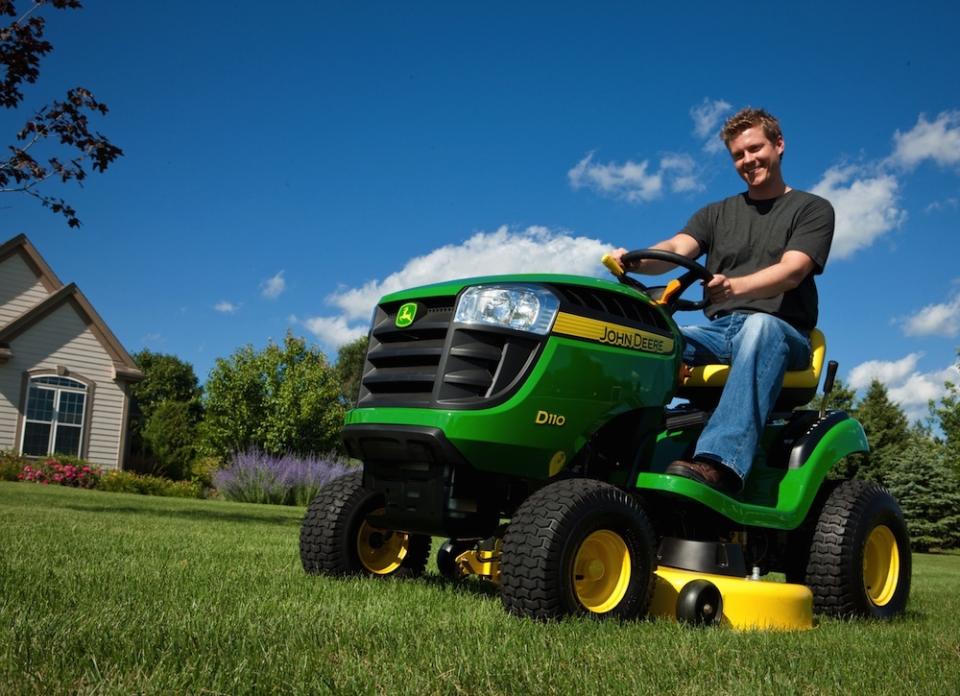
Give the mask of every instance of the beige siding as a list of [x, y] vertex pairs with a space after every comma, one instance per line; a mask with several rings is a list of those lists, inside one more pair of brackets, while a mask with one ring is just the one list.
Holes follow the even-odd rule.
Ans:
[[67, 367], [69, 371], [96, 383], [91, 408], [89, 404], [84, 418], [92, 418], [88, 432], [87, 459], [103, 467], [118, 468], [120, 460], [120, 445], [125, 394], [114, 378], [112, 359], [70, 304], [66, 303], [15, 338], [11, 343], [13, 358], [0, 366], [0, 448], [9, 449], [13, 447], [24, 372], [35, 369], [55, 369], [59, 364]]
[[0, 328], [25, 312], [48, 296], [47, 291], [19, 253], [15, 253], [0, 263]]

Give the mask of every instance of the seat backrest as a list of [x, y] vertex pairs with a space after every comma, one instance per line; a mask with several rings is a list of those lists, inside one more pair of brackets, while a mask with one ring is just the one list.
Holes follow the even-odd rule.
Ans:
[[[823, 333], [818, 329], [813, 329], [810, 334], [811, 350], [811, 361], [806, 369], [785, 372], [782, 391], [777, 403], [777, 410], [808, 403], [816, 394], [826, 355], [826, 342]], [[696, 403], [717, 401], [730, 371], [730, 365], [717, 364], [692, 367], [684, 378], [677, 395]]]

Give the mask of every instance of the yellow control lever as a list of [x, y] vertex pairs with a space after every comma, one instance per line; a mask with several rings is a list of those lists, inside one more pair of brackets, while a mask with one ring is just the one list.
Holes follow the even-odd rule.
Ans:
[[608, 254], [604, 254], [601, 260], [601, 262], [612, 274], [618, 278], [624, 274], [624, 269], [615, 258]]

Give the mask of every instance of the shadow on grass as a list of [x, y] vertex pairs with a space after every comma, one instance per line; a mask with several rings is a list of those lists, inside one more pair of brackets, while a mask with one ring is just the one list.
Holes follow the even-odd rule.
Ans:
[[300, 527], [301, 516], [291, 517], [247, 514], [237, 511], [214, 511], [203, 509], [190, 510], [161, 508], [149, 508], [85, 505], [65, 505], [64, 508], [83, 512], [110, 513], [167, 518], [175, 517], [193, 521], [208, 521], [258, 523]]

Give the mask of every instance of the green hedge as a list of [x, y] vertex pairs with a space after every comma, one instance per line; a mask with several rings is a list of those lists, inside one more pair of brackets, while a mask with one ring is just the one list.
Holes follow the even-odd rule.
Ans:
[[203, 486], [197, 481], [174, 481], [160, 477], [148, 475], [141, 475], [124, 471], [110, 471], [102, 476], [97, 487], [100, 490], [112, 492], [133, 493], [137, 494], [184, 498], [205, 498]]

